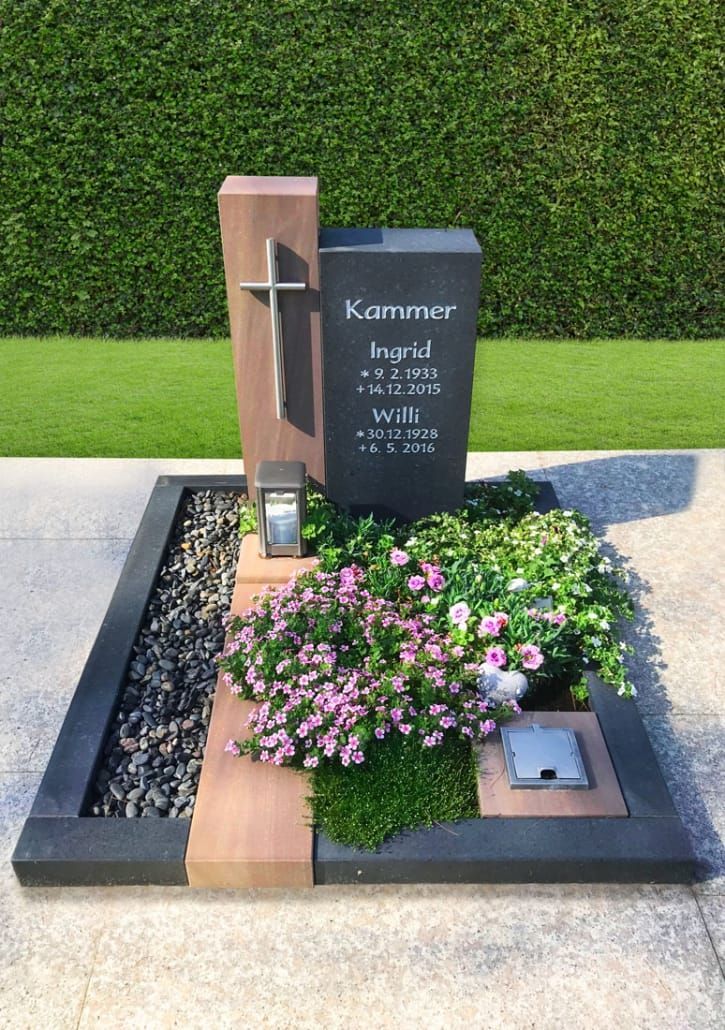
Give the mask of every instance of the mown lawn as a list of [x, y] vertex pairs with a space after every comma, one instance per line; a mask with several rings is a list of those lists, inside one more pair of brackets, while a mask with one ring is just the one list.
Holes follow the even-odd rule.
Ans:
[[[230, 348], [227, 340], [144, 340], [122, 341], [54, 337], [45, 339], [0, 338], [0, 456], [236, 457], [240, 455]], [[542, 450], [693, 448], [725, 446], [725, 341], [551, 341], [481, 340], [478, 347], [469, 448], [473, 450]]]

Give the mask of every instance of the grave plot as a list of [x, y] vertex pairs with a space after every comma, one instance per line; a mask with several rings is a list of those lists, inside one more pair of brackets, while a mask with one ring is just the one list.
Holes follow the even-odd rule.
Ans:
[[[12, 860], [21, 883], [169, 883], [228, 887], [299, 886], [351, 882], [687, 881], [693, 872], [690, 850], [639, 718], [615, 627], [630, 605], [580, 513], [559, 510], [552, 489], [513, 472], [503, 485], [464, 483], [482, 252], [468, 229], [319, 230], [315, 178], [229, 177], [220, 190], [219, 203], [242, 448], [258, 502], [232, 514], [228, 495], [248, 492], [245, 478], [161, 478], [157, 483]], [[538, 746], [560, 729], [559, 748], [533, 752], [499, 734], [521, 715]], [[222, 648], [224, 614], [232, 611], [217, 681], [214, 653]], [[196, 514], [213, 522], [197, 537]], [[207, 491], [199, 512], [193, 491]]]
[[[611, 788], [612, 771], [627, 813], [606, 814], [602, 808], [575, 813], [559, 800], [547, 813], [540, 794], [528, 812], [517, 794], [515, 812], [491, 788], [491, 776], [501, 787], [502, 759], [496, 734], [480, 750], [478, 788], [483, 816], [399, 833], [372, 851], [332, 842], [320, 829], [311, 830], [304, 806], [305, 790], [291, 794], [282, 782], [290, 825], [276, 825], [269, 817], [278, 810], [273, 776], [300, 776], [287, 769], [265, 768], [268, 794], [251, 791], [260, 804], [247, 811], [247, 843], [264, 841], [274, 849], [265, 856], [244, 851], [244, 838], [224, 839], [229, 826], [239, 827], [244, 808], [244, 767], [257, 771], [261, 765], [224, 751], [226, 726], [214, 745], [213, 817], [218, 819], [221, 851], [194, 858], [195, 814], [190, 817], [124, 817], [93, 816], [109, 727], [116, 726], [140, 629], [153, 617], [147, 608], [188, 493], [201, 490], [238, 495], [247, 491], [244, 479], [161, 479], [154, 491], [12, 860], [17, 874], [23, 884], [177, 884], [247, 886], [285, 882], [300, 886], [353, 882], [688, 881], [692, 873], [691, 853], [635, 706], [591, 673], [587, 676], [591, 712], [577, 714], [599, 723], [598, 753], [585, 744], [584, 757], [595, 787], [601, 775], [591, 762], [605, 754]], [[258, 582], [260, 560], [246, 546], [247, 557], [234, 580], [235, 610], [243, 610]], [[241, 728], [245, 704], [228, 694], [224, 699], [227, 711]], [[522, 719], [547, 724], [552, 712], [526, 713]], [[545, 484], [539, 500], [544, 510], [555, 501]], [[288, 559], [276, 559], [284, 564], [283, 581], [290, 571]]]

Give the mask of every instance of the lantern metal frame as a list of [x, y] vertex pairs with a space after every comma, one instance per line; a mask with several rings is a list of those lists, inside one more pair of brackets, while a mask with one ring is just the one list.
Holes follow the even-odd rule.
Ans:
[[[301, 534], [306, 516], [306, 465], [300, 461], [274, 461], [266, 460], [258, 463], [255, 476], [256, 499], [258, 522], [259, 552], [262, 557], [304, 557], [306, 550], [305, 541]], [[269, 499], [277, 495], [293, 495], [295, 507], [295, 522], [291, 540], [274, 540], [268, 517], [269, 507]]]

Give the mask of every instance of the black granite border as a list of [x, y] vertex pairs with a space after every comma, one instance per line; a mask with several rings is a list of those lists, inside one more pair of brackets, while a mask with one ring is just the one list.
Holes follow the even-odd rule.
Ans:
[[159, 574], [184, 496], [190, 489], [246, 490], [245, 476], [162, 476], [157, 479], [105, 616], [77, 686], [31, 810], [12, 856], [12, 864], [20, 882], [26, 886], [56, 884], [188, 884], [184, 861], [190, 825], [189, 820], [107, 819], [83, 816], [107, 734], [119, 703], [134, 643]]
[[[315, 834], [314, 883], [577, 882], [690, 882], [693, 870], [692, 851], [663, 779], [637, 708], [591, 675], [590, 692], [630, 814], [630, 818], [590, 819], [475, 819], [400, 835], [373, 854], [332, 844], [322, 833]], [[184, 861], [190, 825], [188, 820], [103, 819], [83, 816], [101, 750], [120, 698], [132, 649], [166, 552], [184, 494], [192, 489], [247, 490], [245, 476], [162, 476], [157, 480], [106, 614], [82, 674], [11, 862], [22, 885], [188, 884]], [[552, 486], [546, 481], [541, 484], [536, 508], [545, 513], [559, 504]]]

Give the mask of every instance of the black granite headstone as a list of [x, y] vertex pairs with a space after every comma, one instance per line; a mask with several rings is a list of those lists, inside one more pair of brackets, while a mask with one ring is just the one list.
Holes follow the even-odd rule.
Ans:
[[390, 229], [326, 229], [320, 233], [320, 257], [326, 468], [327, 496], [351, 512], [410, 520], [433, 512], [454, 510], [462, 505], [470, 413], [480, 277], [481, 251], [471, 230]]

